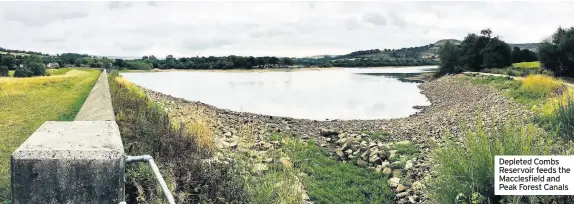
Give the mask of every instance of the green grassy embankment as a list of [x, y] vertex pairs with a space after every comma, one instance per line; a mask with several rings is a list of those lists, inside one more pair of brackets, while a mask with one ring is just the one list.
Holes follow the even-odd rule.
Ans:
[[83, 70], [63, 69], [57, 71], [54, 76], [42, 77], [20, 78], [0, 78], [0, 142], [0, 185], [0, 201], [9, 199], [10, 193], [10, 177], [9, 173], [10, 163], [10, 154], [23, 142], [42, 124], [46, 121], [53, 121], [64, 120], [69, 121], [73, 120], [76, 114], [80, 109], [98, 78], [101, 72], [97, 70]]

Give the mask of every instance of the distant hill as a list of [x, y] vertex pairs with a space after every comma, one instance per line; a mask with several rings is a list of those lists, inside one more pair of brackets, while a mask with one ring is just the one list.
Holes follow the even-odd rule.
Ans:
[[521, 49], [527, 49], [534, 52], [537, 52], [538, 46], [541, 44], [539, 43], [524, 43], [522, 44], [508, 44], [512, 47], [519, 47]]
[[[382, 60], [405, 59], [429, 59], [438, 60], [438, 52], [441, 46], [445, 44], [446, 42], [450, 42], [456, 45], [460, 45], [461, 41], [456, 39], [443, 39], [431, 44], [415, 47], [404, 48], [398, 49], [381, 49], [361, 50], [352, 52], [348, 54], [342, 55], [319, 55], [308, 57], [306, 58], [316, 59], [320, 59], [322, 58], [327, 59], [340, 60], [347, 59], [345, 60], [367, 59]], [[512, 47], [518, 47], [521, 49], [528, 49], [535, 52], [537, 51], [538, 45], [541, 43], [525, 43], [521, 44], [508, 44]]]
[[336, 56], [333, 58], [340, 59], [349, 59], [353, 60], [366, 58], [378, 60], [408, 59], [429, 59], [438, 60], [438, 51], [442, 45], [449, 41], [455, 44], [460, 44], [460, 41], [455, 39], [444, 39], [430, 44], [421, 46], [405, 48], [397, 49], [381, 49], [363, 50], [352, 52], [348, 54], [344, 55]]

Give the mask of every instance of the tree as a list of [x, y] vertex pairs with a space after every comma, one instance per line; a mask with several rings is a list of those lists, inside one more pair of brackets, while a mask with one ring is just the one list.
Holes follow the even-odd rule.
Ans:
[[0, 65], [6, 66], [10, 69], [14, 69], [15, 67], [16, 59], [13, 55], [9, 54], [5, 55], [3, 55], [1, 60], [1, 64]]
[[46, 66], [42, 63], [36, 62], [30, 62], [26, 67], [30, 72], [32, 76], [41, 76], [45, 75], [46, 70]]
[[512, 54], [512, 59], [513, 63], [523, 62], [521, 61], [523, 61], [522, 57], [522, 53], [520, 49], [521, 48], [519, 48], [515, 46], [512, 51], [511, 56]]
[[1, 65], [0, 66], [0, 76], [8, 76], [9, 70], [7, 66]]
[[32, 72], [28, 69], [24, 67], [17, 67], [15, 71], [13, 76], [16, 77], [30, 77], [32, 76]]
[[497, 37], [491, 39], [481, 51], [480, 53], [483, 57], [483, 61], [481, 67], [484, 68], [501, 68], [509, 66], [512, 64], [511, 50], [509, 45]]
[[440, 63], [439, 68], [439, 74], [444, 75], [444, 74], [453, 73], [457, 73], [461, 71], [460, 62], [461, 54], [461, 50], [457, 46], [452, 43], [448, 41], [440, 48], [438, 55], [439, 54]]
[[542, 42], [538, 49], [539, 49], [539, 55], [540, 61], [544, 68], [553, 71], [555, 75], [560, 76], [574, 77], [574, 27], [566, 29], [559, 27], [555, 33], [550, 37]]

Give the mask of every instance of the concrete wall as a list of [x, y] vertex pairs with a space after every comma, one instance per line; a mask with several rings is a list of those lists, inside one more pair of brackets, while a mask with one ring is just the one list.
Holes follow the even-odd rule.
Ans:
[[115, 118], [112, 105], [111, 98], [107, 76], [104, 70], [96, 83], [93, 88], [85, 102], [76, 116], [74, 121], [115, 121]]
[[119, 130], [114, 117], [106, 73], [103, 72], [74, 121], [70, 122], [58, 121], [47, 121], [30, 136], [11, 156], [11, 175], [12, 203], [119, 203], [124, 201], [124, 188], [125, 156]]

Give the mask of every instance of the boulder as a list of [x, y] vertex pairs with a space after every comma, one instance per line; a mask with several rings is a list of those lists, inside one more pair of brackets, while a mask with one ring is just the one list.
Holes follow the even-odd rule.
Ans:
[[412, 183], [412, 189], [417, 190], [423, 190], [425, 187], [425, 185], [418, 181], [416, 181]]
[[379, 157], [377, 155], [373, 155], [369, 158], [369, 162], [372, 163], [374, 163], [380, 161]]
[[336, 155], [342, 158], [345, 156], [344, 152], [340, 149], [336, 149], [338, 150], [335, 150]]
[[334, 137], [339, 135], [340, 134], [336, 131], [327, 129], [321, 129], [320, 131], [320, 135], [324, 137]]
[[405, 170], [408, 170], [412, 168], [413, 164], [411, 160], [407, 160], [404, 167]]
[[398, 184], [395, 190], [397, 191], [395, 192], [402, 192], [406, 190], [406, 187], [404, 185], [400, 184]]
[[402, 176], [402, 171], [398, 169], [396, 169], [392, 171], [392, 177], [394, 177], [398, 178]]
[[390, 178], [388, 181], [389, 186], [393, 187], [393, 188], [397, 187], [400, 183], [400, 178], [399, 178], [393, 177], [395, 178]]
[[391, 174], [392, 173], [392, 169], [387, 167], [388, 168], [384, 168], [382, 172], [384, 174]]

